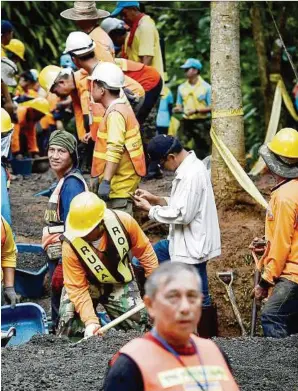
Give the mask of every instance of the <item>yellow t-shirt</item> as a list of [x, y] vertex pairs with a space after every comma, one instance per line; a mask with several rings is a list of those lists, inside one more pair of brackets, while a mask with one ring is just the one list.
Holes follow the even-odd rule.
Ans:
[[164, 74], [162, 56], [161, 50], [160, 46], [159, 35], [154, 22], [148, 15], [144, 15], [139, 22], [138, 28], [136, 30], [134, 38], [131, 47], [128, 47], [129, 33], [126, 38], [125, 45], [125, 51], [127, 55], [129, 60], [140, 62], [140, 57], [145, 56], [153, 56], [151, 67], [152, 65], [160, 74], [163, 79]]
[[129, 198], [129, 193], [134, 193], [138, 186], [141, 179], [136, 173], [128, 152], [125, 147], [126, 124], [122, 115], [118, 111], [113, 111], [108, 115], [107, 122], [107, 144], [106, 161], [108, 161], [119, 164], [116, 172], [111, 181], [111, 189], [110, 198]]
[[1, 216], [1, 268], [6, 267], [16, 268], [16, 255], [17, 251], [12, 232], [11, 228], [5, 219]]

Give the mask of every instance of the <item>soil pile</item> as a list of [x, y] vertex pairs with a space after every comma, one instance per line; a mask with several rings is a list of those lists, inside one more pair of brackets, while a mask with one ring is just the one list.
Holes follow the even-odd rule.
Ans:
[[47, 262], [47, 258], [45, 254], [35, 253], [20, 253], [19, 255], [18, 253], [17, 264], [17, 268], [20, 269], [28, 270], [32, 272], [35, 272], [40, 270]]
[[[138, 336], [137, 332], [124, 332], [111, 330], [103, 339], [97, 338], [92, 338], [73, 347], [67, 339], [59, 339], [53, 336], [36, 336], [28, 343], [22, 346], [2, 349], [2, 391], [40, 391], [49, 390], [54, 391], [58, 390], [69, 391], [98, 391], [102, 388], [109, 361], [116, 352], [128, 341]], [[235, 377], [242, 391], [292, 391], [297, 389], [298, 367], [298, 335], [280, 340], [258, 338], [216, 339], [215, 342], [222, 348], [229, 358]]]

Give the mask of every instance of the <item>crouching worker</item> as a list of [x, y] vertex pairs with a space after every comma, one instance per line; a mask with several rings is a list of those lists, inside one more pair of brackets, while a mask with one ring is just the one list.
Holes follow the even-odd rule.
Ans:
[[11, 306], [13, 309], [18, 301], [18, 299], [14, 287], [15, 272], [16, 264], [16, 255], [17, 251], [15, 243], [13, 237], [12, 231], [10, 226], [5, 219], [1, 215], [1, 260], [2, 278], [2, 282], [4, 287], [3, 291], [5, 301], [12, 305]]
[[281, 338], [298, 333], [298, 132], [290, 128], [284, 128], [277, 133], [268, 145], [263, 145], [260, 149], [260, 154], [276, 180], [276, 184], [272, 191], [271, 198], [267, 210], [265, 228], [265, 236], [268, 243], [264, 254], [260, 261], [260, 265], [264, 266], [259, 284], [254, 289], [253, 293], [258, 301], [269, 296], [262, 310], [261, 321], [265, 337]]
[[[111, 319], [118, 317], [142, 302], [137, 283], [132, 271], [129, 252], [138, 257], [145, 270], [145, 275], [149, 276], [158, 265], [157, 259], [149, 240], [143, 232], [136, 221], [126, 212], [107, 210], [105, 202], [92, 192], [84, 192], [73, 199], [67, 219], [63, 240], [62, 251], [64, 283], [66, 291], [61, 300], [60, 309], [59, 335], [78, 336], [85, 330], [85, 338], [96, 334], [100, 326], [96, 311], [96, 307], [98, 303], [102, 304]], [[126, 330], [132, 328], [142, 331], [146, 328], [147, 320], [146, 309], [121, 323], [120, 327]]]
[[53, 325], [55, 330], [58, 317], [61, 293], [63, 286], [62, 261], [62, 246], [59, 238], [64, 231], [64, 223], [68, 214], [71, 201], [77, 195], [89, 189], [81, 173], [77, 168], [78, 164], [77, 149], [77, 141], [73, 135], [65, 131], [60, 131], [56, 130], [51, 134], [49, 142], [48, 154], [50, 166], [58, 179], [58, 183], [49, 200], [48, 206], [45, 212], [45, 219], [46, 225], [43, 230], [42, 244], [47, 254], [50, 274], [52, 292], [51, 293], [52, 319]]
[[146, 281], [144, 301], [149, 314], [154, 319], [154, 328], [142, 337], [134, 339], [120, 349], [111, 362], [112, 366], [108, 373], [104, 387], [104, 391], [149, 391], [166, 390], [171, 391], [194, 390], [223, 390], [230, 391], [239, 390], [224, 356], [213, 341], [200, 338], [192, 333], [196, 329], [201, 316], [202, 304], [201, 279], [197, 271], [193, 266], [178, 262], [162, 264]]

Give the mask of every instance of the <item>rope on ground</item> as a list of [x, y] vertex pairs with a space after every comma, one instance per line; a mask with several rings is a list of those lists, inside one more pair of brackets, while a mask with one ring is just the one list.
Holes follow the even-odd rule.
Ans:
[[266, 209], [268, 204], [255, 185], [230, 151], [224, 143], [220, 138], [215, 132], [212, 127], [210, 131], [211, 138], [222, 158], [235, 178], [243, 189], [262, 206]]

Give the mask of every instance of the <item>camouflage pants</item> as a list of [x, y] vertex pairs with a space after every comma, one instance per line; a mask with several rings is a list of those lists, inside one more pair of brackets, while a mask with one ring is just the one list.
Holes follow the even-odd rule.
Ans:
[[[100, 286], [90, 285], [89, 290], [90, 296], [92, 299], [95, 311], [98, 304], [102, 304], [110, 318], [112, 320], [127, 312], [142, 302], [137, 282], [134, 280], [129, 283], [121, 284], [101, 284]], [[59, 315], [60, 317], [57, 333], [60, 336], [65, 335], [69, 337], [79, 337], [83, 335], [84, 331], [84, 325], [75, 309], [73, 304], [69, 299], [68, 295], [64, 287], [63, 288], [60, 305]], [[140, 331], [140, 332], [145, 331], [148, 321], [147, 311], [144, 309], [122, 322], [118, 327], [125, 330], [134, 329]]]

